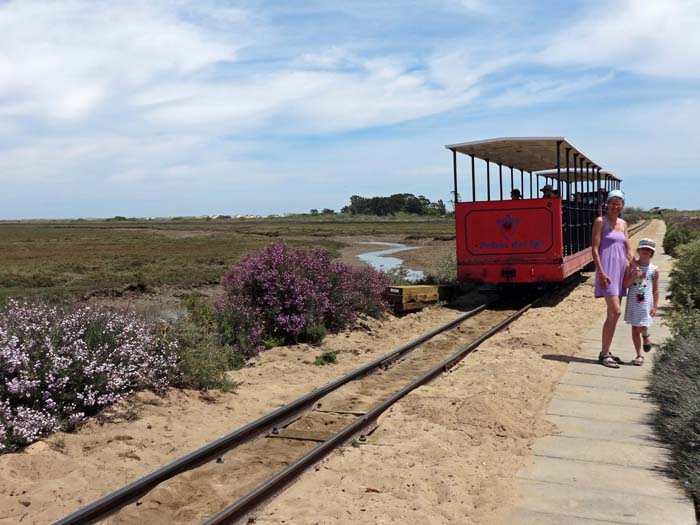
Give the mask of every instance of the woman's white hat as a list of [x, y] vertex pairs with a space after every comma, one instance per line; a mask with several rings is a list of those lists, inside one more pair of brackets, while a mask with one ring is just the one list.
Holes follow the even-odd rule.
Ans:
[[620, 190], [612, 190], [608, 193], [606, 202], [609, 202], [612, 198], [617, 197], [624, 201], [625, 199], [624, 193]]

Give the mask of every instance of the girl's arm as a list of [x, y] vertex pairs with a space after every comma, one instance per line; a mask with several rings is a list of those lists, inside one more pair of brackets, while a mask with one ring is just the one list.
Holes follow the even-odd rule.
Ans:
[[628, 263], [625, 272], [623, 282], [623, 288], [630, 288], [634, 282], [635, 278], [635, 269], [632, 264]]
[[650, 309], [650, 314], [652, 317], [656, 314], [658, 306], [659, 295], [658, 286], [658, 276], [659, 274], [658, 269], [654, 272], [653, 281], [653, 306], [651, 310]]
[[599, 251], [603, 226], [603, 222], [602, 217], [597, 217], [594, 222], [592, 233], [592, 243], [591, 247], [593, 260], [597, 271], [605, 288], [609, 287], [610, 279], [607, 275], [602, 267]]

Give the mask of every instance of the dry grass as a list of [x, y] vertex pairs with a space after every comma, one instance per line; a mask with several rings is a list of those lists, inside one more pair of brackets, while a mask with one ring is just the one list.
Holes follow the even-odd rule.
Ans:
[[41, 297], [47, 299], [79, 299], [94, 295], [119, 296], [126, 290], [146, 291], [165, 286], [186, 290], [217, 283], [224, 270], [247, 251], [257, 249], [274, 240], [283, 240], [295, 246], [320, 246], [336, 254], [345, 245], [335, 237], [359, 236], [408, 235], [427, 237], [454, 234], [454, 224], [451, 218], [432, 218], [396, 217], [384, 218], [325, 216], [248, 220], [195, 220], [56, 221], [0, 222], [0, 300], [7, 297]]

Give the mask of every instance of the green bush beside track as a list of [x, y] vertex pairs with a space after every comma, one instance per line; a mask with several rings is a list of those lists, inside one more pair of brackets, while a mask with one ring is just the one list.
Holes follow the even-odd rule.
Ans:
[[[679, 228], [669, 227], [663, 245], [667, 252], [675, 253], [677, 258], [671, 276], [670, 292], [674, 310], [667, 318], [671, 331], [671, 336], [659, 349], [654, 364], [651, 377], [651, 394], [658, 407], [653, 419], [656, 430], [661, 439], [670, 445], [672, 461], [670, 467], [671, 471], [685, 486], [696, 502], [700, 501], [700, 284], [700, 240], [676, 244]], [[668, 249], [669, 231], [671, 241]]]

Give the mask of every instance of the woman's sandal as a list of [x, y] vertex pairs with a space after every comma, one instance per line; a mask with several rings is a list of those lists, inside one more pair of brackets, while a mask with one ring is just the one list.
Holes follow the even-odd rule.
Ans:
[[642, 366], [644, 362], [644, 356], [642, 355], [638, 355], [633, 359], [631, 363], [636, 366]]
[[647, 333], [642, 335], [642, 338], [646, 341], [643, 345], [643, 349], [645, 352], [649, 352], [652, 348], [652, 344], [648, 342], [649, 338], [651, 337], [651, 334]]
[[598, 357], [598, 360], [600, 364], [606, 367], [613, 368], [619, 368], [620, 366], [611, 353], [606, 354], [600, 353]]

